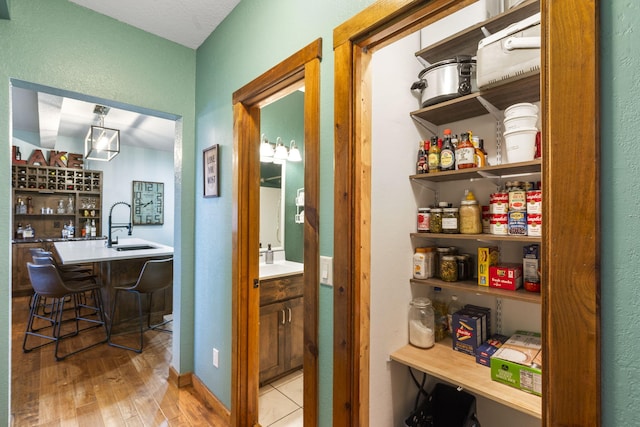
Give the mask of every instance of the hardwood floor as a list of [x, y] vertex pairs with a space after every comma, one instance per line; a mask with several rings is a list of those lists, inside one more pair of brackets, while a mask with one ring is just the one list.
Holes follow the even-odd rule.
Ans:
[[[116, 426], [226, 426], [225, 422], [195, 393], [192, 386], [178, 388], [167, 380], [171, 356], [171, 333], [149, 331], [145, 333], [145, 346], [142, 354], [112, 347], [105, 343], [71, 356], [67, 359], [56, 362], [53, 353], [53, 344], [23, 354], [22, 345], [28, 314], [28, 297], [13, 298], [11, 426], [75, 426], [79, 427]], [[99, 330], [84, 331], [77, 339], [87, 343], [99, 336]]]

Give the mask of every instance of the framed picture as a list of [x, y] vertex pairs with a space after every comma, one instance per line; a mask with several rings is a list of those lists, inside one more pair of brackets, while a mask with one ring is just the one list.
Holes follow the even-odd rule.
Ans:
[[133, 181], [132, 188], [132, 217], [134, 225], [160, 225], [164, 223], [164, 183], [141, 181]]
[[204, 150], [203, 151], [203, 160], [204, 182], [204, 197], [219, 197], [219, 144], [216, 144]]

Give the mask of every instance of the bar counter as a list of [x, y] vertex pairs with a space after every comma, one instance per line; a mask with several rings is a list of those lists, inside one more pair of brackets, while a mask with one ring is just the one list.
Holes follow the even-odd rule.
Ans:
[[[113, 306], [114, 286], [121, 286], [135, 283], [145, 262], [151, 259], [160, 259], [173, 257], [173, 248], [162, 244], [137, 238], [122, 238], [111, 248], [106, 247], [106, 240], [89, 240], [57, 241], [53, 243], [62, 265], [92, 263], [102, 282], [103, 290], [102, 294], [104, 300], [106, 315], [110, 318]], [[154, 295], [151, 310], [153, 323], [159, 322], [163, 315], [172, 313], [172, 286]], [[121, 314], [125, 319], [138, 315], [133, 295], [124, 295], [119, 301]], [[148, 310], [144, 306], [142, 310]]]

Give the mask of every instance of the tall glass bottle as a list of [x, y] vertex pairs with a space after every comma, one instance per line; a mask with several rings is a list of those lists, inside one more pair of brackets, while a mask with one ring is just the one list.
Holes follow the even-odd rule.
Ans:
[[431, 144], [428, 151], [428, 173], [437, 173], [440, 169], [440, 158], [441, 152], [440, 148], [438, 144], [438, 138], [435, 136], [431, 138]]
[[451, 138], [451, 129], [444, 129], [444, 138], [442, 147], [440, 155], [440, 171], [446, 171], [455, 170], [455, 149], [452, 143]]

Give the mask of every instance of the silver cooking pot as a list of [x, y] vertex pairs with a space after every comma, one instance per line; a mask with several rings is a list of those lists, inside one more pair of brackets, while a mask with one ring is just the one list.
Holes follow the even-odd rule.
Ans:
[[468, 55], [461, 55], [452, 59], [444, 60], [436, 63], [422, 70], [418, 75], [419, 80], [413, 83], [410, 89], [421, 93], [421, 104], [423, 108], [438, 103], [474, 92], [478, 91], [476, 80], [476, 60]]

